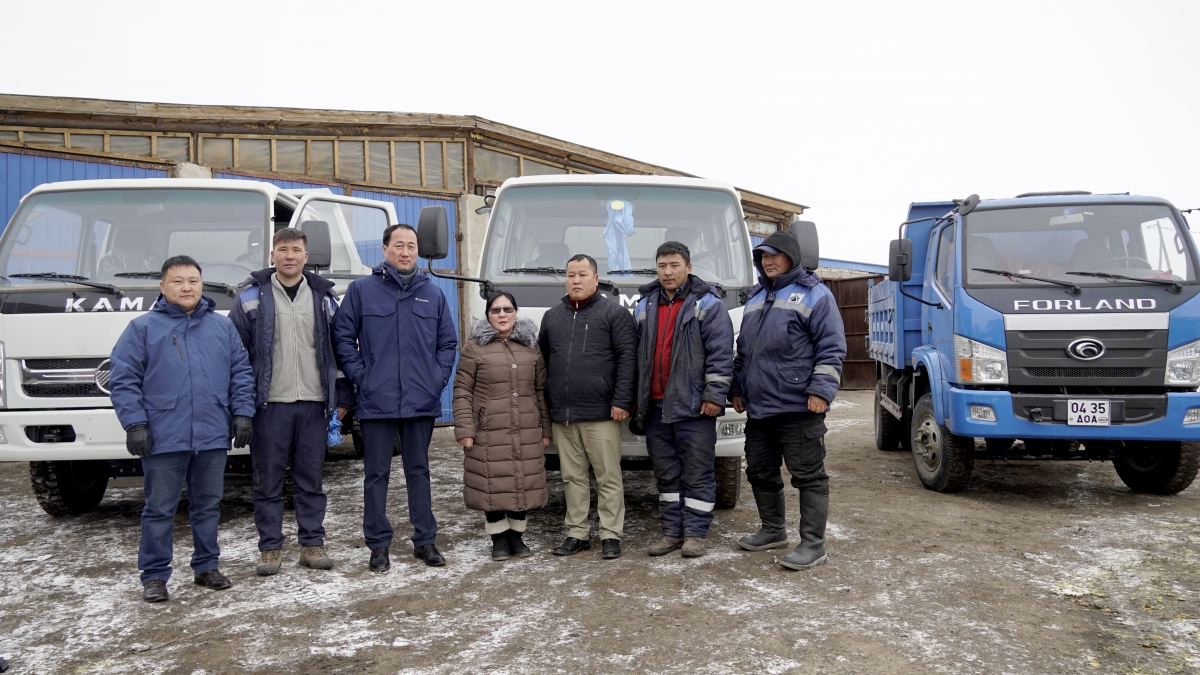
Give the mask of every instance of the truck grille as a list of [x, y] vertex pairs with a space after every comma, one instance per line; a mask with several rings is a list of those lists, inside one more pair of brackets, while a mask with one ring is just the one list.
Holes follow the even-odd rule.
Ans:
[[1127, 367], [1030, 367], [1024, 369], [1025, 374], [1031, 377], [1040, 378], [1133, 378], [1141, 377], [1145, 372], [1145, 368]]
[[100, 397], [107, 396], [92, 384], [44, 384], [36, 386], [23, 385], [22, 389], [27, 396], [36, 398], [45, 397]]
[[32, 398], [99, 397], [108, 396], [95, 385], [95, 374], [97, 367], [107, 359], [103, 358], [86, 357], [82, 358], [60, 358], [26, 359], [21, 360], [22, 390], [25, 395]]
[[27, 370], [64, 370], [93, 369], [100, 365], [105, 359], [101, 358], [59, 358], [55, 359], [24, 359], [23, 362]]

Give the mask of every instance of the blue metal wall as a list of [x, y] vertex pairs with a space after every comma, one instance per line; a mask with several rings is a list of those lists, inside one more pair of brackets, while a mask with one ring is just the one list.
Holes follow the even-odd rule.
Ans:
[[[446, 210], [449, 227], [450, 254], [445, 260], [433, 261], [433, 268], [441, 270], [457, 270], [458, 264], [456, 246], [452, 245], [456, 241], [457, 225], [456, 200], [434, 199], [358, 190], [353, 190], [350, 196], [388, 202], [394, 206], [399, 222], [417, 226], [420, 209], [429, 206], [443, 206]], [[456, 281], [432, 277], [432, 283], [441, 290], [449, 303], [456, 331], [461, 336], [459, 321], [459, 295]], [[453, 373], [450, 380], [442, 395], [442, 415], [436, 420], [440, 423], [453, 422]], [[369, 245], [365, 243], [359, 245], [359, 252], [364, 264], [375, 265], [382, 261], [382, 248], [380, 243]], [[428, 261], [420, 258], [419, 265], [424, 270]]]
[[89, 161], [85, 161], [0, 152], [0, 216], [5, 227], [14, 213], [22, 197], [38, 185], [61, 181], [130, 178], [166, 178], [168, 173], [164, 170], [149, 169]]

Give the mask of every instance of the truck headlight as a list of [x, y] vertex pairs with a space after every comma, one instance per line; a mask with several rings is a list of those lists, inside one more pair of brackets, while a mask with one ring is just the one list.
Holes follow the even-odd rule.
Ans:
[[1007, 352], [955, 334], [954, 339], [954, 348], [959, 381], [964, 383], [983, 384], [1008, 384]]
[[1169, 386], [1194, 386], [1200, 384], [1200, 341], [1196, 341], [1168, 352], [1165, 379], [1165, 384]]

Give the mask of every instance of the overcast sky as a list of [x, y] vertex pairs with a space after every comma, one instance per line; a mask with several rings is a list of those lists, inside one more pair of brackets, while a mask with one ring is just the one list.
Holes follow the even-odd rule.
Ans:
[[881, 263], [910, 202], [1064, 189], [1145, 194], [1168, 198], [1181, 208], [1200, 206], [1200, 2], [788, 3], [728, 2], [463, 3], [457, 2], [152, 2], [64, 3], [41, 0], [6, 5], [0, 92], [164, 102], [471, 114], [805, 204], [820, 230], [824, 256]]

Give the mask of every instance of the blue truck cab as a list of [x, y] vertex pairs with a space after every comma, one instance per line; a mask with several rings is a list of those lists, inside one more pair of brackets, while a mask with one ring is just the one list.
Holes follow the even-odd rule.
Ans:
[[1182, 213], [1161, 198], [1079, 193], [1032, 193], [1009, 199], [913, 203], [890, 252], [889, 278], [870, 288], [868, 353], [877, 363], [875, 418], [876, 443], [881, 450], [911, 449], [919, 479], [929, 490], [959, 492], [967, 485], [975, 458], [1111, 460], [1122, 481], [1133, 491], [1172, 495], [1190, 486], [1200, 465], [1200, 298], [1196, 249]]

